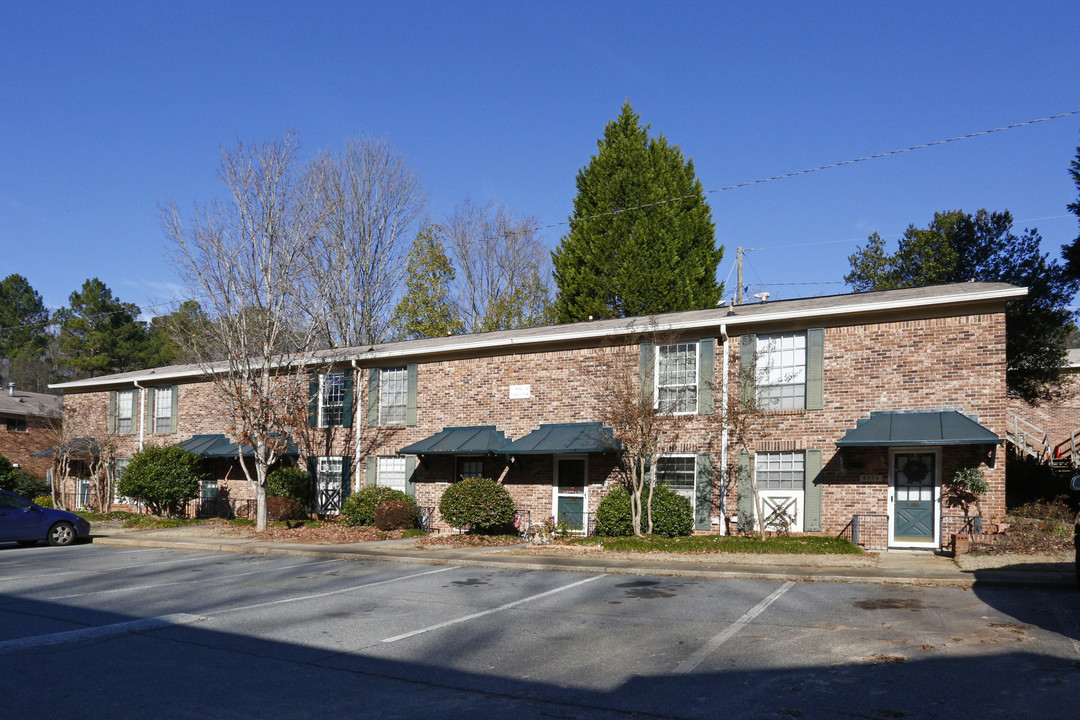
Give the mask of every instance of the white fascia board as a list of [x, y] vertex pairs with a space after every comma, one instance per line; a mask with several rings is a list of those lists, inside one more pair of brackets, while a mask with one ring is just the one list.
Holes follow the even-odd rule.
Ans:
[[[622, 326], [603, 329], [586, 328], [576, 331], [561, 330], [519, 338], [482, 338], [467, 342], [454, 342], [442, 347], [407, 348], [377, 351], [341, 353], [312, 360], [309, 365], [322, 365], [354, 361], [367, 365], [370, 361], [388, 359], [399, 360], [415, 357], [519, 347], [524, 347], [626, 336], [647, 332], [674, 332], [725, 326], [730, 330], [741, 325], [757, 325], [765, 323], [864, 314], [947, 305], [955, 305], [1007, 300], [1025, 296], [1029, 292], [1024, 286], [983, 291], [911, 298], [903, 300], [882, 300], [854, 305], [844, 303], [834, 307], [806, 308], [773, 312], [757, 312], [749, 316], [729, 315], [724, 308], [718, 306], [716, 314], [693, 320], [658, 322], [657, 315], [630, 319]], [[188, 380], [213, 373], [213, 368], [167, 372], [152, 371], [122, 379], [106, 377], [48, 385], [54, 389], [88, 389], [99, 386], [120, 385], [168, 380]]]

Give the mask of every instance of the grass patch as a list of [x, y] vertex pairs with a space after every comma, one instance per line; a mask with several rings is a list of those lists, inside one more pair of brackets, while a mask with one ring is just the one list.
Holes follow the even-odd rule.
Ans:
[[710, 536], [663, 538], [658, 536], [605, 538], [597, 537], [575, 538], [568, 540], [568, 544], [597, 546], [613, 552], [722, 553], [785, 554], [863, 554], [863, 549], [844, 539], [828, 537], [768, 537], [763, 541], [756, 537], [742, 536]]
[[128, 527], [154, 529], [159, 529], [183, 527], [219, 522], [220, 519], [170, 518], [160, 517], [144, 514], [131, 514], [131, 516], [124, 520], [123, 526]]

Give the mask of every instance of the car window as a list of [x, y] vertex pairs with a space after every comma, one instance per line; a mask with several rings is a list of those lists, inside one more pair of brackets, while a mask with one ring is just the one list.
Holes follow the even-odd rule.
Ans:
[[15, 496], [3, 494], [0, 494], [0, 508], [12, 510], [26, 510], [31, 507], [30, 503], [22, 498]]

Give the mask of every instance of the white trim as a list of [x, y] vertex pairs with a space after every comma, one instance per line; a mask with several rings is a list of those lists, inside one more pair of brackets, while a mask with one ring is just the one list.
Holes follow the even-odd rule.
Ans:
[[[925, 308], [933, 306], [961, 305], [998, 300], [1007, 300], [1027, 295], [1027, 287], [1010, 287], [1000, 289], [960, 292], [937, 295], [922, 295], [901, 300], [879, 300], [854, 305], [846, 303], [802, 309], [758, 312], [759, 305], [750, 306], [757, 311], [747, 315], [727, 314], [725, 309], [719, 308], [705, 317], [688, 320], [661, 322], [662, 315], [629, 319], [619, 325], [600, 328], [592, 327], [574, 331], [554, 327], [546, 333], [492, 338], [478, 333], [472, 341], [460, 341], [464, 336], [449, 339], [438, 345], [424, 344], [420, 347], [409, 347], [413, 343], [394, 343], [405, 347], [375, 351], [374, 346], [351, 348], [337, 356], [321, 355], [302, 362], [295, 358], [281, 362], [280, 366], [303, 365], [326, 365], [363, 359], [363, 367], [374, 367], [386, 360], [400, 361], [408, 358], [461, 353], [471, 351], [530, 346], [637, 335], [643, 332], [674, 332], [708, 328], [749, 326], [745, 332], [750, 332], [753, 325], [849, 315], [856, 316], [877, 312]], [[125, 377], [105, 376], [49, 385], [50, 389], [86, 389], [112, 386], [138, 381], [159, 381], [169, 379], [199, 379], [213, 372], [228, 370], [224, 364], [178, 370], [156, 369]]]
[[[941, 477], [942, 457], [942, 448], [938, 446], [929, 447], [923, 446], [912, 447], [890, 447], [889, 452], [887, 524], [888, 522], [888, 548], [920, 548], [935, 549], [941, 546], [941, 499], [942, 481]], [[895, 457], [899, 454], [933, 454], [935, 458], [935, 479], [932, 498], [934, 516], [933, 523], [933, 539], [929, 542], [897, 542], [894, 537], [895, 505]]]
[[669, 343], [662, 345], [655, 345], [653, 353], [653, 360], [654, 364], [653, 371], [654, 408], [659, 408], [660, 382], [660, 362], [661, 348], [677, 347], [681, 345], [693, 345], [695, 349], [695, 376], [694, 380], [695, 398], [694, 409], [690, 411], [681, 411], [669, 413], [675, 416], [682, 416], [697, 415], [700, 407], [701, 372], [701, 341], [691, 341], [675, 343]]
[[[586, 531], [588, 523], [589, 503], [589, 456], [585, 454], [563, 454], [553, 456], [552, 497], [552, 517], [557, 525], [559, 519], [558, 502], [560, 496], [573, 497], [583, 497], [582, 535]], [[584, 463], [583, 496], [559, 493], [559, 464], [560, 460], [580, 460]]]

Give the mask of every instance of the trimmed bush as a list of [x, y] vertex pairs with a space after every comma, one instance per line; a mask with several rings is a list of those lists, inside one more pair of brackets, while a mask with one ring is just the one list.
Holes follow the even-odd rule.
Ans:
[[293, 466], [283, 466], [272, 469], [267, 476], [267, 496], [272, 497], [290, 498], [295, 501], [304, 509], [311, 509], [314, 505], [314, 486], [306, 470]]
[[117, 494], [135, 499], [147, 505], [155, 515], [177, 515], [186, 502], [198, 497], [201, 480], [205, 477], [201, 458], [178, 445], [168, 447], [148, 446], [133, 456], [117, 485]]
[[375, 512], [380, 503], [391, 500], [401, 500], [412, 504], [415, 513], [415, 500], [401, 491], [381, 486], [374, 486], [365, 488], [349, 496], [346, 500], [342, 509], [342, 516], [346, 524], [354, 526], [371, 526], [375, 524]]
[[[672, 538], [691, 535], [694, 524], [693, 509], [690, 500], [677, 493], [665, 484], [659, 484], [653, 490], [652, 506], [653, 510], [654, 534], [663, 537]], [[597, 509], [596, 518], [596, 534], [608, 537], [624, 537], [633, 535], [631, 504], [631, 496], [629, 490], [622, 486], [616, 486], [601, 501]], [[647, 517], [643, 508], [642, 531], [647, 532]], [[647, 497], [645, 493], [643, 504]]]
[[288, 521], [307, 520], [308, 516], [303, 507], [296, 500], [286, 497], [269, 497], [266, 502], [267, 504], [267, 516], [270, 521]]
[[16, 468], [7, 458], [0, 454], [0, 488], [19, 495], [28, 499], [49, 493], [49, 486], [41, 479], [36, 477], [21, 469]]
[[51, 495], [43, 495], [33, 498], [33, 502], [38, 505], [44, 508], [53, 508], [54, 504]]
[[506, 488], [495, 480], [490, 478], [473, 477], [464, 479], [449, 486], [442, 496], [439, 506], [439, 510], [443, 520], [453, 527], [469, 529], [476, 532], [489, 533], [512, 528], [516, 508]]
[[418, 526], [417, 509], [415, 504], [398, 499], [384, 501], [378, 504], [375, 513], [375, 528], [385, 531], [413, 529]]

